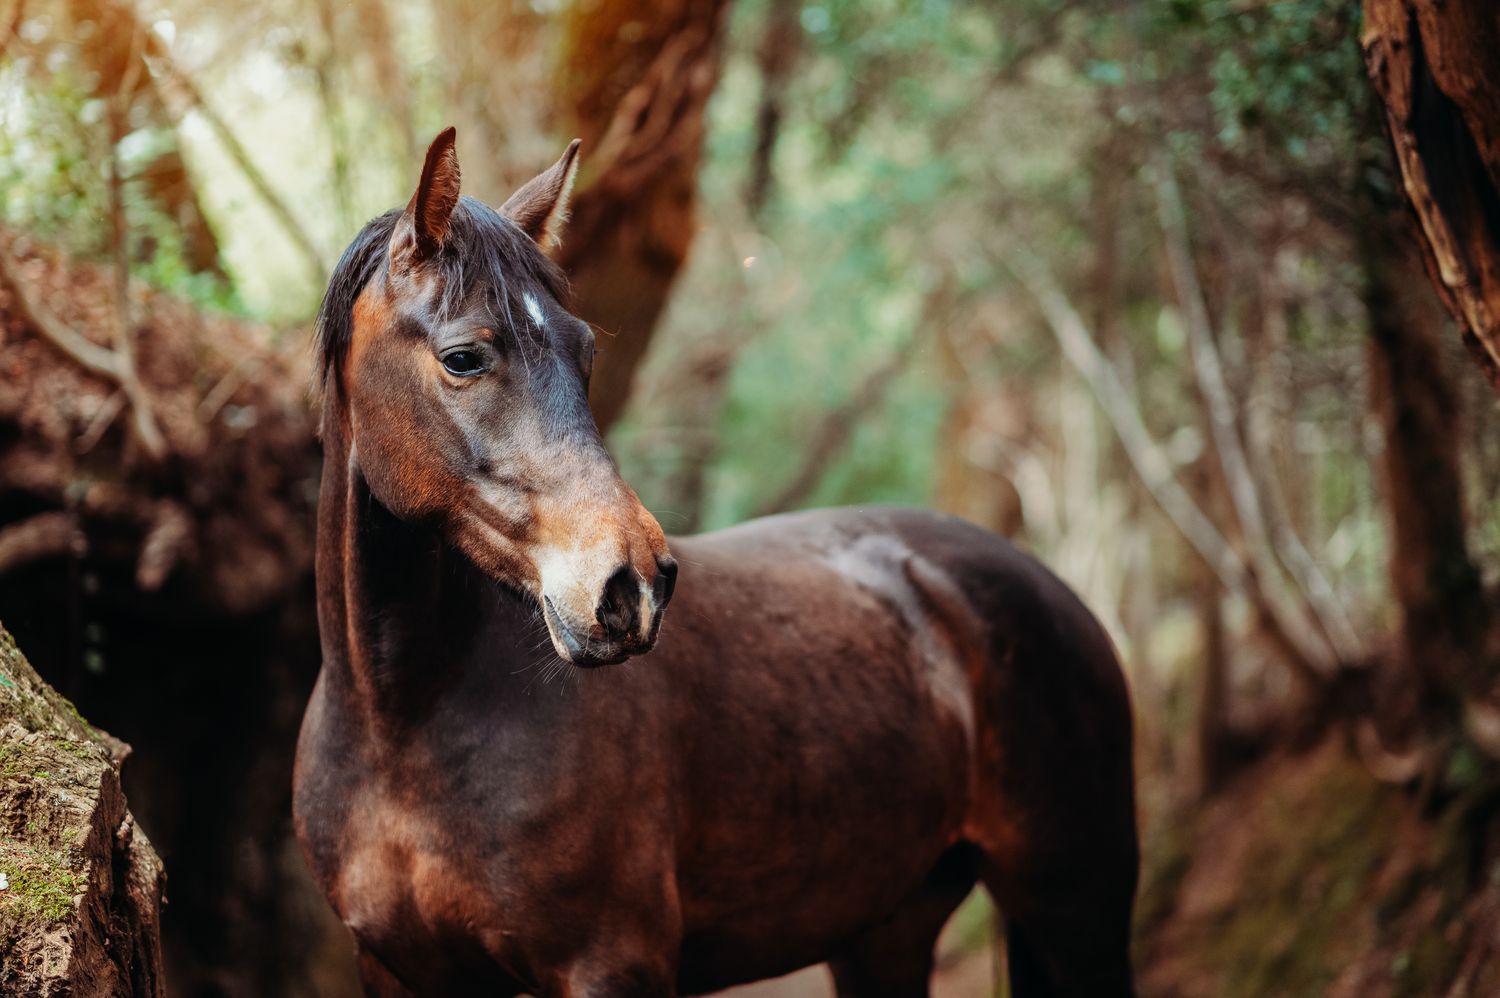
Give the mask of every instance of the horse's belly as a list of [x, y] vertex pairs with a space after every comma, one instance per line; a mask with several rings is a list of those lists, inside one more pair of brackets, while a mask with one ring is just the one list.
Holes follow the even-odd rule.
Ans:
[[768, 904], [770, 893], [759, 898], [755, 906], [705, 922], [687, 924], [680, 959], [680, 984], [684, 994], [697, 994], [782, 975], [830, 959], [843, 944], [899, 908], [903, 900], [918, 890], [936, 865], [945, 848], [945, 839], [903, 843], [899, 856], [883, 863], [871, 862], [869, 856], [851, 856], [848, 866], [807, 871], [808, 877], [800, 891], [782, 893], [774, 904]]
[[970, 740], [960, 718], [948, 715], [929, 698], [892, 695], [882, 698], [883, 709], [855, 696], [818, 717], [803, 711], [778, 718], [774, 702], [752, 727], [783, 736], [764, 740], [745, 729], [728, 738], [717, 781], [698, 781], [694, 826], [680, 846], [678, 889], [684, 917], [683, 990], [700, 991], [779, 974], [825, 959], [843, 942], [891, 914], [923, 884], [945, 850], [957, 840], [968, 804]]

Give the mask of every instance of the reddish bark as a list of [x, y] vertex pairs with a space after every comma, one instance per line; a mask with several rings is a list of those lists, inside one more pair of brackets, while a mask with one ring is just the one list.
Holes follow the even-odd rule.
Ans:
[[558, 259], [573, 281], [577, 314], [602, 329], [590, 396], [599, 425], [606, 430], [621, 413], [638, 367], [695, 235], [697, 173], [702, 154], [707, 101], [718, 79], [726, 0], [683, 0], [647, 10], [633, 0], [602, 0], [597, 4], [578, 5], [569, 21], [560, 75], [561, 105], [570, 110], [584, 150], [579, 187]]
[[1465, 341], [1493, 384], [1500, 389], [1500, 84], [1500, 7], [1488, 0], [1365, 0], [1363, 45], [1367, 70], [1385, 111], [1384, 118], [1406, 197], [1417, 217], [1425, 262], [1435, 287], [1460, 326]]

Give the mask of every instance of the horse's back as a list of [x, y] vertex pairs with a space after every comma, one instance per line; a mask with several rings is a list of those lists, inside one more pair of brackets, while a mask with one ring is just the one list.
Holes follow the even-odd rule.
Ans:
[[[805, 511], [763, 518], [713, 533], [672, 540], [673, 549], [688, 565], [705, 565], [717, 578], [745, 579], [747, 565], [778, 563], [793, 575], [809, 562], [831, 566], [854, 587], [877, 594], [888, 609], [910, 615], [914, 610], [936, 621], [956, 643], [977, 642], [991, 661], [989, 671], [1025, 670], [1035, 692], [1047, 692], [1048, 699], [1088, 692], [1102, 710], [1125, 721], [1124, 737], [1128, 739], [1128, 700], [1121, 671], [1106, 632], [1070, 588], [1041, 563], [1003, 537], [952, 515], [905, 507], [846, 507]], [[1069, 711], [1090, 708], [1070, 701]]]
[[[1113, 646], [1100, 623], [1063, 581], [1005, 538], [959, 518], [932, 511], [899, 507], [848, 508], [805, 511], [760, 519], [713, 533], [671, 540], [684, 566], [684, 616], [697, 612], [698, 622], [672, 621], [669, 626], [689, 626], [711, 618], [733, 621], [720, 642], [741, 639], [763, 652], [767, 641], [762, 626], [797, 627], [801, 639], [826, 652], [829, 633], [835, 646], [881, 639], [887, 620], [906, 644], [899, 653], [905, 666], [932, 679], [931, 659], [942, 658], [961, 668], [968, 698], [966, 725], [1007, 729], [991, 734], [1009, 742], [1012, 733], [1054, 754], [1036, 770], [1042, 774], [1079, 757], [1128, 763], [1132, 736], [1128, 692]], [[762, 667], [806, 670], [806, 661], [761, 654]], [[707, 603], [691, 606], [695, 595]]]

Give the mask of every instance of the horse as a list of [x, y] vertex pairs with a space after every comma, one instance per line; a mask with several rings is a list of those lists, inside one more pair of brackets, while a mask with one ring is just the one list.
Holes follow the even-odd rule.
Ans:
[[705, 993], [827, 961], [840, 997], [927, 995], [939, 930], [976, 883], [989, 890], [1002, 912], [1010, 978], [1017, 997], [1131, 995], [1129, 931], [1138, 870], [1129, 696], [1107, 633], [1064, 583], [1000, 537], [947, 515], [902, 508], [835, 509], [781, 515], [670, 542], [608, 456], [586, 401], [595, 333], [568, 311], [565, 280], [548, 258], [566, 214], [579, 143], [496, 209], [462, 194], [452, 128], [433, 141], [410, 203], [370, 221], [340, 258], [317, 322], [324, 461], [317, 515], [316, 582], [323, 663], [300, 730], [294, 777], [294, 825], [313, 877], [353, 936], [360, 978], [368, 995], [533, 995], [608, 998]]

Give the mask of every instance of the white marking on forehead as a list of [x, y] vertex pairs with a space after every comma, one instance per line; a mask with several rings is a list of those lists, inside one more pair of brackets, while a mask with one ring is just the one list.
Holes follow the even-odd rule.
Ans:
[[525, 307], [528, 314], [538, 327], [544, 326], [544, 318], [540, 305], [534, 296], [529, 292], [525, 292], [522, 296]]

